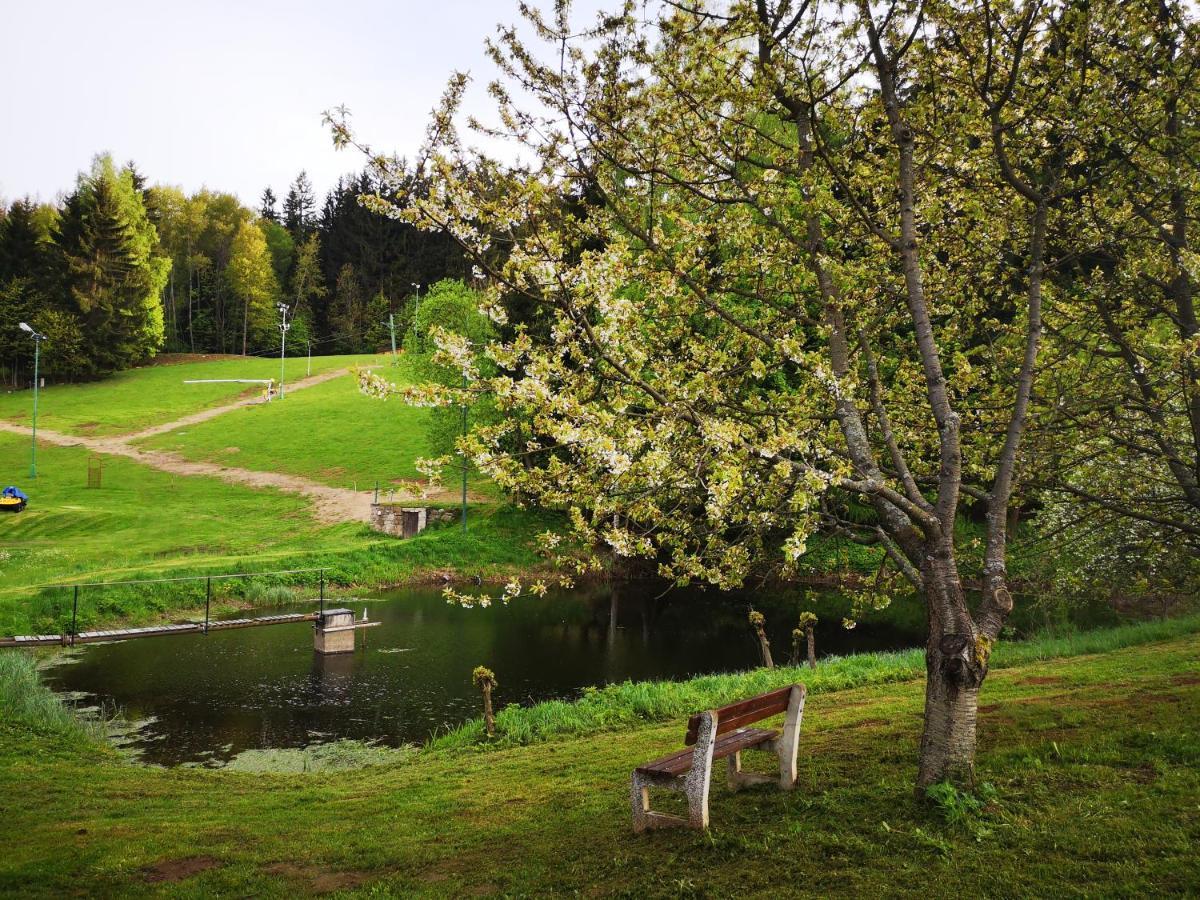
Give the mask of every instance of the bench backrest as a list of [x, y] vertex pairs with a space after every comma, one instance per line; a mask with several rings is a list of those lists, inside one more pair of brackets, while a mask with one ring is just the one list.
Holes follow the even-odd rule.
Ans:
[[[788, 686], [714, 710], [717, 716], [717, 728], [715, 737], [778, 714], [785, 712], [788, 708], [793, 685]], [[689, 719], [685, 745], [690, 746], [696, 743], [701, 722], [701, 714], [696, 714]]]

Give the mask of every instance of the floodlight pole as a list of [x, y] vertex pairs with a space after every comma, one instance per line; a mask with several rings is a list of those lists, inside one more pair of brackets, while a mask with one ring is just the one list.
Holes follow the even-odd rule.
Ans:
[[416, 336], [417, 320], [419, 313], [420, 299], [420, 295], [419, 291], [420, 287], [419, 283], [411, 283], [411, 287], [414, 289], [415, 301], [414, 311], [410, 325], [410, 329], [414, 337]]
[[391, 346], [392, 358], [391, 365], [394, 366], [397, 364], [396, 359], [396, 342], [395, 333], [394, 314], [389, 313], [389, 327], [391, 339]]
[[[461, 512], [462, 532], [467, 533], [467, 496], [468, 462], [466, 454], [462, 451], [462, 487]], [[462, 434], [465, 439], [467, 432], [467, 424], [468, 410], [465, 393], [468, 386], [467, 374], [464, 368], [463, 377], [464, 396], [462, 406]]]
[[39, 387], [40, 337], [35, 335], [35, 359], [32, 422], [31, 461], [30, 476], [32, 480], [37, 478], [36, 461], [37, 435], [36, 437]]
[[311, 338], [307, 342], [307, 363], [306, 376], [311, 376]]
[[284, 399], [284, 375], [286, 334], [291, 325], [287, 320], [288, 308], [285, 304], [279, 304], [278, 308], [281, 315], [281, 321], [279, 327], [281, 334], [281, 370], [279, 392], [279, 399]]
[[39, 383], [40, 343], [45, 340], [45, 336], [37, 332], [25, 322], [20, 322], [19, 327], [30, 335], [35, 342], [35, 365], [34, 370], [33, 393], [32, 428], [30, 479], [37, 479], [36, 461], [37, 437], [36, 435], [39, 392]]

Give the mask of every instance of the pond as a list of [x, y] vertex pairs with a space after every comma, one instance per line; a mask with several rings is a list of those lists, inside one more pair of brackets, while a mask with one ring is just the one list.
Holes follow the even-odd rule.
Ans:
[[[303, 747], [344, 738], [375, 741], [392, 746], [419, 742], [479, 714], [479, 694], [469, 681], [472, 668], [483, 663], [497, 672], [499, 705], [576, 697], [584, 687], [626, 680], [667, 679], [754, 667], [760, 651], [746, 618], [750, 603], [765, 614], [776, 661], [785, 662], [791, 647], [790, 632], [802, 607], [815, 609], [821, 617], [816, 639], [819, 655], [919, 646], [924, 622], [916, 608], [897, 605], [848, 631], [840, 626], [847, 603], [836, 594], [794, 590], [736, 593], [676, 589], [665, 594], [658, 584], [623, 584], [519, 598], [506, 607], [464, 609], [448, 605], [437, 589], [407, 589], [385, 593], [380, 599], [336, 602], [383, 624], [359, 632], [354, 653], [325, 657], [314, 653], [311, 624], [299, 623], [90, 645], [46, 673], [50, 685], [144, 723], [132, 742], [144, 761], [157, 764], [214, 763], [251, 749]], [[264, 609], [261, 614], [313, 610], [310, 604]]]

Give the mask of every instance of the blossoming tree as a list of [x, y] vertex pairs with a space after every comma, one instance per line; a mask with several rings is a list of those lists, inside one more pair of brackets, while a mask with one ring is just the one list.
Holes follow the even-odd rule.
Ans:
[[[655, 561], [665, 578], [733, 587], [767, 557], [794, 567], [815, 529], [826, 527], [882, 547], [890, 569], [921, 594], [928, 612], [926, 708], [917, 787], [973, 777], [977, 700], [993, 645], [1013, 605], [1006, 574], [1007, 512], [1018, 478], [1046, 305], [1058, 299], [1047, 253], [1072, 232], [1072, 200], [1105, 169], [1095, 132], [1102, 104], [1075, 52], [1102, 26], [1081, 6], [1062, 3], [839, 3], [739, 0], [720, 5], [667, 3], [655, 17], [634, 1], [576, 31], [563, 1], [550, 17], [526, 9], [528, 24], [548, 49], [542, 58], [516, 29], [503, 29], [490, 51], [503, 76], [491, 86], [500, 124], [473, 127], [516, 148], [506, 162], [466, 147], [454, 123], [466, 76], [455, 77], [431, 124], [423, 165], [433, 189], [401, 206], [366, 197], [379, 212], [455, 234], [489, 282], [487, 309], [500, 325], [511, 297], [542, 310], [538, 338], [520, 325], [484, 348], [447, 334], [440, 357], [462, 369], [470, 391], [489, 391], [511, 420], [476, 430], [461, 445], [499, 484], [569, 513], [572, 530], [585, 544]], [[958, 561], [955, 524], [964, 495], [987, 509], [982, 596], [968, 604]], [[455, 403], [455, 389], [433, 386], [407, 392], [414, 403]], [[839, 516], [845, 497], [869, 503], [869, 521]], [[329, 116], [337, 144], [355, 143], [343, 113]], [[367, 391], [390, 394], [388, 382], [364, 373]], [[396, 175], [396, 160], [372, 156], [379, 171]], [[480, 353], [495, 363], [497, 375], [480, 376]], [[513, 422], [522, 422], [522, 445], [513, 448]]]

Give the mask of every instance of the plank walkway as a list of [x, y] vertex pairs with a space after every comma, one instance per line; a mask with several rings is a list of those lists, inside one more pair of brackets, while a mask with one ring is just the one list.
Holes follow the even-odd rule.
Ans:
[[[0, 647], [19, 647], [61, 645], [118, 640], [189, 633], [205, 633], [205, 622], [189, 622], [185, 623], [134, 628], [82, 632], [75, 636], [73, 642], [69, 634], [22, 635], [0, 638]], [[208, 631], [313, 621], [317, 620], [317, 613], [294, 613], [248, 618], [209, 620]]]

